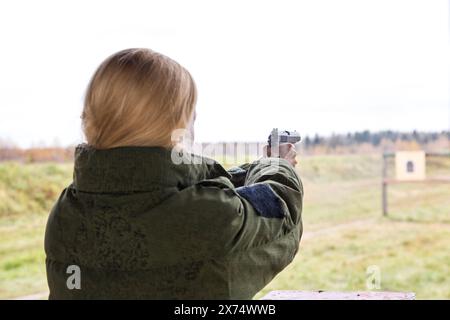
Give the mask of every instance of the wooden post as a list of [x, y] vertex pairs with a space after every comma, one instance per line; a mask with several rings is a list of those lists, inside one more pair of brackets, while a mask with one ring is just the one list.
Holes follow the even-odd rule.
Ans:
[[387, 216], [388, 212], [387, 192], [387, 156], [384, 152], [383, 154], [382, 167], [382, 208], [383, 216]]

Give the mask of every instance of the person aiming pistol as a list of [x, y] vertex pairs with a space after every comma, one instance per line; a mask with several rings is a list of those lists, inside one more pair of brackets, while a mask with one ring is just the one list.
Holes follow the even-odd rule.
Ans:
[[[63, 191], [53, 207], [48, 219], [45, 235], [46, 269], [51, 299], [250, 299], [291, 262], [298, 251], [302, 230], [303, 185], [294, 168], [297, 163], [294, 140], [284, 140], [284, 133], [280, 132], [279, 150], [274, 149], [274, 140], [269, 140], [265, 157], [258, 160], [227, 171], [219, 163], [196, 155], [193, 163], [176, 164], [171, 159], [171, 152], [178, 145], [170, 138], [175, 130], [186, 129], [193, 137], [197, 94], [195, 83], [189, 72], [175, 61], [149, 49], [128, 49], [116, 53], [106, 59], [95, 72], [87, 89], [82, 116], [82, 125], [86, 142], [76, 147], [73, 180]], [[275, 165], [272, 157], [275, 153], [278, 158]]]

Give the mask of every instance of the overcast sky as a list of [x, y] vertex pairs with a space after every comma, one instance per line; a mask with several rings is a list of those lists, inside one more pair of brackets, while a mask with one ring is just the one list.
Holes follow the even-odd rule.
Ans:
[[326, 134], [360, 130], [443, 130], [449, 128], [449, 6], [446, 0], [422, 1], [362, 1], [215, 1], [211, 0], [199, 1], [39, 1], [1, 0], [0, 5], [0, 139], [11, 140], [23, 146], [44, 143], [74, 144], [82, 141], [79, 118], [85, 89], [92, 74], [104, 58], [116, 51], [130, 47], [148, 47], [172, 57], [186, 67], [195, 78], [199, 92], [197, 111], [196, 136], [200, 141], [264, 140], [273, 127], [296, 129], [302, 134]]

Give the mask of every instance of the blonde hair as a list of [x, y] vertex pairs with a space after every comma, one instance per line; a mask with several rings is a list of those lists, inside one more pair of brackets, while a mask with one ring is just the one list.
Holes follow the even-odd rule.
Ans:
[[92, 78], [87, 89], [82, 116], [82, 126], [88, 144], [100, 149], [112, 148], [122, 146], [155, 146], [170, 147], [175, 144], [170, 140], [173, 130], [187, 128], [192, 120], [197, 97], [197, 92], [195, 82], [188, 71], [175, 61], [163, 55], [148, 49], [127, 49], [116, 53], [107, 58], [98, 68]]

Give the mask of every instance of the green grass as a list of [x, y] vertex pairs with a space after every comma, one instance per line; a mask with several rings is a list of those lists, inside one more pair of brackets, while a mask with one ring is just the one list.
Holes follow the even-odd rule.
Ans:
[[50, 208], [61, 192], [63, 187], [71, 182], [72, 170], [72, 164], [23, 164], [11, 162], [7, 163], [0, 163], [0, 298], [8, 298], [45, 291], [47, 287], [45, 275], [45, 254], [43, 250], [43, 242], [45, 225]]
[[[305, 187], [304, 209], [303, 213], [304, 233], [300, 250], [294, 261], [254, 298], [259, 298], [271, 290], [293, 289], [300, 290], [366, 290], [366, 271], [369, 266], [377, 265], [381, 273], [381, 290], [404, 291], [414, 291], [419, 299], [442, 298], [450, 299], [450, 188], [450, 184], [434, 184], [412, 183], [389, 186], [389, 217], [381, 217], [381, 157], [377, 155], [302, 156], [299, 160], [299, 172]], [[48, 212], [64, 187], [71, 182], [72, 164], [23, 164], [11, 163], [0, 163], [0, 298], [7, 298], [47, 291], [43, 246], [44, 231]], [[428, 159], [427, 175], [433, 177], [450, 176], [450, 159]]]
[[418, 299], [438, 298], [445, 299], [450, 299], [450, 253], [448, 249], [450, 236], [450, 226], [445, 226], [416, 223], [391, 221], [388, 219], [378, 218], [373, 221], [310, 237], [306, 237], [301, 243], [301, 248], [293, 263], [282, 272], [263, 290], [255, 297], [258, 298], [270, 291], [283, 289], [298, 290], [366, 291], [366, 271], [368, 267], [375, 265], [380, 269], [381, 286], [380, 290], [387, 291], [398, 291], [415, 292]]

